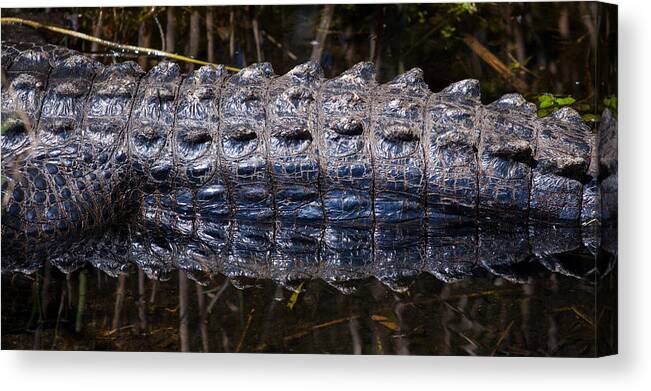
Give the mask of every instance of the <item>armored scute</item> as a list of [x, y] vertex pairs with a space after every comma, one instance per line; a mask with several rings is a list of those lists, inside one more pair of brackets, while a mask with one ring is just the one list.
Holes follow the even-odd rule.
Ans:
[[[3, 182], [2, 245], [3, 268], [30, 271], [47, 259], [68, 272], [87, 260], [111, 274], [120, 273], [131, 260], [154, 277], [162, 279], [173, 265], [194, 272], [221, 272], [237, 280], [265, 276], [283, 282], [317, 276], [334, 283], [373, 275], [391, 285], [396, 277], [427, 271], [447, 280], [471, 273], [479, 264], [497, 274], [504, 263], [518, 262], [518, 254], [532, 254], [550, 265], [549, 255], [585, 245], [593, 251], [600, 245], [591, 226], [616, 217], [617, 171], [615, 120], [606, 112], [596, 138], [574, 110], [565, 108], [545, 118], [538, 118], [534, 105], [511, 93], [488, 105], [481, 104], [479, 83], [473, 79], [455, 83], [437, 93], [430, 92], [420, 69], [413, 69], [384, 84], [377, 84], [372, 63], [359, 63], [334, 79], [326, 80], [318, 64], [307, 62], [277, 77], [269, 64], [255, 64], [231, 75], [223, 67], [205, 66], [185, 76], [176, 64], [163, 62], [145, 73], [132, 61], [106, 66], [61, 47], [2, 43], [2, 64], [7, 83], [2, 86], [2, 167], [7, 180]], [[505, 222], [511, 225], [507, 231], [493, 226]], [[551, 231], [540, 228], [540, 222], [556, 227]]]

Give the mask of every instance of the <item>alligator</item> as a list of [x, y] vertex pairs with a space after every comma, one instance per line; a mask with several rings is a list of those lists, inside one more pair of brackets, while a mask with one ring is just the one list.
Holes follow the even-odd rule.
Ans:
[[284, 284], [317, 276], [336, 285], [372, 275], [392, 286], [401, 276], [428, 271], [447, 281], [472, 273], [478, 265], [497, 274], [500, 267], [534, 257], [555, 270], [560, 269], [553, 255], [584, 247], [594, 254], [602, 246], [599, 225], [617, 218], [617, 120], [606, 110], [595, 135], [575, 110], [566, 107], [544, 118], [537, 117], [536, 106], [517, 94], [508, 94], [485, 106], [481, 101], [479, 81], [470, 79], [454, 83], [437, 93], [431, 93], [417, 67], [381, 85], [376, 80], [373, 63], [362, 62], [329, 81], [317, 63], [306, 62], [277, 77], [268, 63], [254, 64], [232, 74], [222, 66], [206, 65], [184, 76], [176, 63], [161, 62], [146, 73], [131, 60], [106, 66], [69, 49], [49, 45], [2, 42], [2, 131], [2, 269], [32, 272], [46, 260], [69, 272], [88, 261], [110, 274], [121, 273], [133, 261], [153, 278], [164, 278], [175, 265], [200, 280], [200, 275], [221, 272], [238, 281], [269, 277]]
[[343, 293], [353, 293], [360, 284], [370, 278], [375, 278], [395, 292], [405, 292], [422, 274], [429, 274], [446, 284], [474, 277], [504, 279], [513, 283], [527, 283], [530, 279], [552, 272], [580, 279], [590, 280], [609, 273], [614, 266], [610, 258], [597, 265], [593, 256], [585, 250], [581, 227], [542, 224], [510, 225], [481, 224], [477, 226], [453, 226], [437, 227], [416, 221], [372, 226], [343, 226], [339, 224], [308, 224], [292, 222], [254, 223], [239, 220], [233, 222], [223, 221], [223, 238], [207, 241], [191, 236], [167, 237], [154, 232], [134, 234], [127, 229], [87, 236], [56, 256], [46, 254], [28, 259], [14, 257], [3, 261], [4, 269], [31, 274], [47, 261], [67, 274], [89, 264], [113, 277], [127, 272], [133, 263], [151, 279], [167, 281], [174, 269], [183, 270], [189, 278], [203, 285], [208, 285], [213, 277], [220, 274], [226, 276], [235, 287], [244, 288], [260, 285], [260, 280], [271, 280], [293, 291], [306, 280], [321, 279]]

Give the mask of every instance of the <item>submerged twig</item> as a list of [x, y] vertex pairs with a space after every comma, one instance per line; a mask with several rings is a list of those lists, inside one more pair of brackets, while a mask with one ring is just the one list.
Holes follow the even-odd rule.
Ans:
[[[19, 24], [38, 29], [43, 29], [54, 32], [75, 37], [81, 39], [97, 43], [104, 46], [126, 51], [132, 51], [138, 53], [142, 52], [156, 56], [203, 65], [216, 65], [205, 61], [199, 60], [173, 53], [160, 50], [119, 43], [102, 39], [86, 34], [52, 25], [44, 24], [34, 21], [25, 19], [9, 17], [2, 17], [0, 20], [0, 24]], [[227, 71], [237, 72], [241, 69], [232, 66], [224, 66]]]
[[236, 353], [240, 352], [241, 348], [243, 344], [249, 329], [253, 318], [253, 314], [255, 310], [256, 309], [251, 309], [251, 310], [248, 317], [247, 322], [239, 340], [235, 350]]
[[352, 315], [347, 317], [337, 319], [323, 323], [315, 325], [308, 329], [288, 336], [284, 337], [285, 342], [303, 337], [313, 331], [325, 328], [343, 323], [352, 320], [358, 319], [360, 315]]
[[578, 309], [574, 306], [570, 306], [568, 307], [564, 307], [558, 308], [551, 312], [564, 312], [569, 311], [573, 312], [576, 316], [584, 321], [592, 328], [594, 328], [594, 324], [592, 320]]
[[201, 285], [195, 282], [196, 291], [197, 295], [197, 304], [199, 312], [200, 318], [199, 328], [201, 336], [203, 352], [209, 352], [209, 344], [208, 325], [208, 321], [206, 309], [205, 300], [203, 289]]
[[56, 345], [57, 340], [59, 336], [59, 329], [61, 318], [62, 313], [63, 311], [66, 292], [66, 291], [67, 290], [62, 288], [61, 291], [60, 302], [57, 314], [57, 318], [56, 320], [53, 340], [51, 348], [52, 351]]
[[158, 283], [158, 280], [153, 279], [155, 280], [151, 280], [151, 291], [149, 300], [149, 304], [154, 304], [155, 302], [157, 291], [159, 281]]
[[515, 321], [511, 321], [503, 332], [500, 336], [494, 348], [491, 353], [491, 356], [494, 356], [498, 350], [504, 340], [508, 335]]
[[352, 341], [353, 349], [353, 354], [358, 355], [362, 354], [362, 342], [359, 331], [359, 323], [356, 318], [349, 321], [349, 327]]
[[73, 298], [72, 297], [73, 294], [72, 289], [72, 284], [70, 274], [66, 274], [66, 283], [67, 301], [68, 309], [72, 309]]
[[112, 330], [118, 329], [120, 322], [120, 317], [122, 310], [125, 295], [126, 279], [126, 274], [120, 274], [118, 278], [118, 285], [116, 289], [116, 294], [114, 308], [114, 315], [112, 321]]
[[189, 352], [189, 325], [188, 314], [189, 316], [188, 307], [188, 279], [185, 271], [179, 269], [179, 326], [180, 348], [181, 352]]
[[212, 313], [213, 306], [214, 306], [219, 298], [226, 289], [227, 288], [229, 284], [228, 279], [222, 286], [216, 294], [211, 297], [211, 300], [206, 310], [208, 314]]
[[106, 337], [113, 335], [120, 331], [128, 329], [132, 329], [136, 327], [134, 324], [130, 324], [114, 329], [113, 329], [103, 333], [102, 335]]
[[83, 314], [84, 314], [86, 298], [86, 288], [87, 284], [86, 271], [82, 270], [79, 274], [79, 293], [77, 307], [77, 311], [75, 325], [75, 332], [79, 333], [81, 331], [82, 327]]
[[141, 333], [145, 333], [147, 329], [147, 305], [145, 297], [145, 273], [140, 268], [138, 271], [138, 310], [139, 326], [139, 330]]

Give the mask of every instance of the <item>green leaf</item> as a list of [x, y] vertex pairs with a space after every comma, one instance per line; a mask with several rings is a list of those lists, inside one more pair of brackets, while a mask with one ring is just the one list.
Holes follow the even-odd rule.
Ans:
[[461, 15], [465, 13], [469, 14], [473, 14], [477, 11], [477, 7], [475, 3], [469, 2], [465, 2], [463, 3], [451, 4], [451, 9], [450, 7], [451, 12], [457, 15]]
[[456, 30], [456, 28], [450, 25], [446, 25], [441, 31], [441, 33], [444, 38], [451, 38]]
[[600, 120], [600, 116], [595, 114], [587, 113], [589, 114], [585, 114], [581, 117], [584, 122], [596, 122]]
[[577, 100], [570, 96], [566, 96], [568, 97], [560, 98], [555, 98], [555, 101], [558, 106], [562, 107], [572, 105]]
[[553, 95], [545, 94], [543, 95], [538, 96], [538, 105], [539, 109], [544, 109], [552, 107], [555, 105], [555, 99]]
[[611, 110], [611, 112], [615, 113], [616, 115], [618, 106], [618, 100], [616, 96], [608, 96], [603, 99], [603, 105], [607, 108]]

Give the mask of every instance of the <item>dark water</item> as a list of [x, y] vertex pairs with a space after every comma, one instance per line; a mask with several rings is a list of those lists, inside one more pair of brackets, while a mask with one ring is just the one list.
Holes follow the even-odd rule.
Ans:
[[[305, 282], [296, 293], [267, 280], [256, 281], [256, 287], [240, 291], [221, 275], [214, 276], [202, 287], [182, 273], [174, 270], [169, 281], [153, 282], [132, 266], [121, 278], [111, 278], [88, 265], [66, 276], [49, 263], [32, 275], [2, 273], [2, 349], [172, 351], [473, 355], [595, 356], [617, 351], [616, 256], [602, 250], [596, 259], [581, 251], [565, 255], [564, 264], [580, 266], [586, 272], [581, 279], [548, 270], [539, 264], [524, 264], [524, 283], [488, 272], [447, 284], [425, 273], [409, 281], [407, 292], [395, 293], [373, 277], [358, 283], [354, 294], [345, 295], [319, 279]], [[381, 82], [415, 66], [422, 68], [431, 90], [438, 91], [450, 83], [467, 77], [480, 79], [484, 103], [519, 88], [532, 102], [544, 91], [577, 99], [573, 106], [582, 114], [599, 114], [606, 105], [603, 98], [617, 96], [617, 16], [614, 7], [589, 3], [508, 4], [477, 4], [475, 10], [452, 5], [412, 5], [336, 6], [319, 58], [329, 78], [359, 61], [370, 60], [376, 64]], [[213, 61], [241, 67], [259, 59], [271, 62], [279, 75], [312, 56], [323, 6], [250, 7], [214, 7], [215, 24]], [[104, 9], [100, 37], [137, 45], [142, 31], [150, 35], [149, 47], [161, 48], [165, 37], [159, 34], [158, 23], [166, 30], [167, 11], [162, 6], [150, 12], [151, 8]], [[3, 10], [3, 16], [22, 16], [93, 34], [99, 13], [97, 9]], [[97, 55], [105, 63], [128, 58], [80, 40], [2, 26], [3, 37], [41, 39]], [[188, 38], [194, 7], [175, 9], [176, 27], [175, 52], [190, 55]], [[502, 62], [523, 85], [502, 76], [463, 41], [467, 34], [477, 39]], [[209, 59], [206, 30], [202, 23], [196, 58]], [[263, 41], [258, 51], [252, 20], [256, 21]], [[140, 57], [141, 65], [150, 67], [161, 59]], [[136, 21], [145, 14], [142, 30]]]
[[[200, 286], [180, 272], [174, 272], [168, 282], [154, 282], [132, 268], [128, 274], [114, 279], [90, 267], [67, 276], [49, 265], [34, 276], [2, 275], [2, 349], [249, 352], [364, 354], [564, 356], [588, 357], [616, 352], [616, 270], [608, 270], [606, 276], [581, 279], [543, 270], [533, 273], [526, 283], [516, 283], [489, 274], [446, 284], [425, 273], [412, 280], [406, 293], [395, 293], [375, 279], [360, 282], [354, 294], [344, 295], [320, 280], [305, 282], [297, 294], [270, 281], [260, 281], [257, 287], [241, 290], [234, 288], [224, 277], [217, 277], [205, 286]], [[611, 256], [599, 266], [605, 270], [614, 267]], [[85, 307], [80, 314], [80, 296], [85, 296]], [[86, 281], [85, 295], [80, 282], [80, 272]]]

